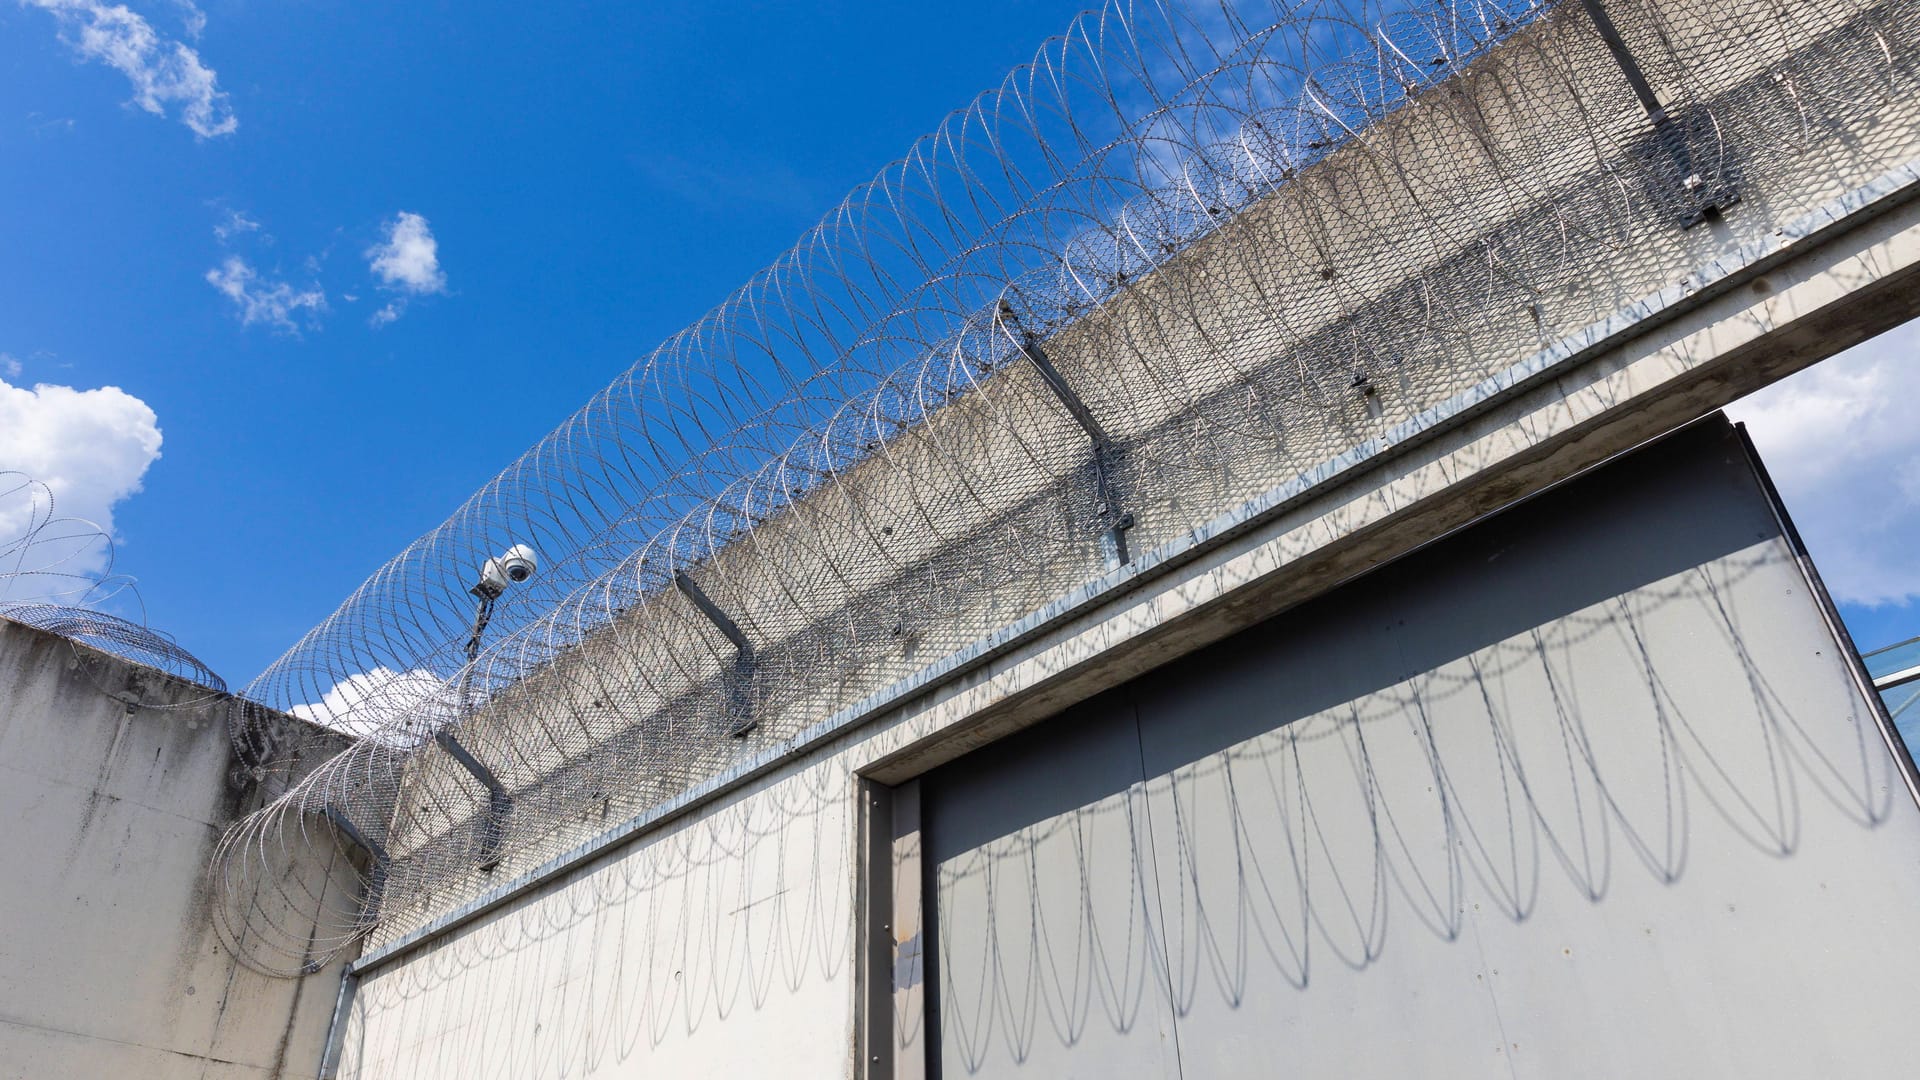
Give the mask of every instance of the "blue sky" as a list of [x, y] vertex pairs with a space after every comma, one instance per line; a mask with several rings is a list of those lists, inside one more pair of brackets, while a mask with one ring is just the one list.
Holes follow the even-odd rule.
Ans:
[[[240, 685], [333, 609], [362, 580], [657, 342], [688, 324], [775, 257], [842, 195], [1067, 25], [1076, 3], [895, 4], [654, 2], [581, 11], [479, 3], [423, 5], [131, 1], [125, 7], [155, 38], [141, 84], [88, 45], [87, 31], [104, 23], [127, 39], [114, 5], [63, 0], [0, 1], [0, 221], [0, 378], [16, 390], [16, 410], [56, 407], [22, 395], [38, 382], [90, 391], [111, 386], [150, 408], [163, 442], [136, 495], [107, 497], [136, 458], [57, 466], [101, 482], [67, 498], [62, 510], [111, 517], [120, 569], [137, 577], [149, 619]], [[62, 428], [63, 453], [139, 426], [128, 405], [94, 398], [65, 403], [105, 429]], [[390, 282], [371, 268], [397, 220], [404, 228]], [[415, 214], [434, 244], [429, 265], [411, 225]], [[213, 82], [181, 68], [184, 47]], [[399, 300], [399, 317], [375, 326], [375, 315]], [[141, 107], [143, 84], [162, 115]]]
[[[587, 12], [477, 3], [421, 5], [64, 0], [0, 0], [0, 279], [0, 425], [16, 424], [13, 465], [64, 485], [62, 509], [111, 522], [122, 570], [138, 578], [148, 617], [239, 686], [331, 611], [353, 588], [633, 361], [765, 266], [836, 200], [1068, 24], [1076, 3], [648, 3]], [[1920, 442], [1897, 405], [1920, 389], [1909, 358], [1920, 341], [1905, 330], [1742, 405], [1864, 648], [1920, 632], [1905, 539], [1920, 522], [1920, 486], [1888, 481], [1920, 474]]]

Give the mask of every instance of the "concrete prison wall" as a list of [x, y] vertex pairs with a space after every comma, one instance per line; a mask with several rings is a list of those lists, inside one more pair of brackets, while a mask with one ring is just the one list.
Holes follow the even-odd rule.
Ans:
[[[1666, 92], [1745, 142], [1705, 141], [1742, 198], [1721, 222], [1683, 230], [1660, 200], [1621, 195], [1622, 172], [1653, 152], [1638, 105], [1577, 5], [1566, 5], [1491, 51], [1461, 77], [1406, 104], [1045, 344], [1052, 361], [1120, 444], [1120, 484], [1139, 553], [1179, 545], [1213, 517], [1326, 467], [1360, 444], [1382, 441], [1487, 380], [1500, 380], [1551, 342], [1606, 320], [1900, 166], [1920, 153], [1920, 108], [1912, 95], [1863, 102], [1860, 114], [1770, 135], [1812, 83], [1865, 76], [1907, 7], [1827, 6], [1729, 11], [1658, 2], [1616, 5]], [[460, 737], [512, 791], [501, 869], [482, 873], [474, 839], [488, 802], [462, 765], [429, 745], [407, 762], [404, 778], [368, 785], [400, 796], [359, 815], [393, 855], [372, 943], [386, 945], [736, 764], [750, 750], [776, 745], [1098, 578], [1103, 570], [1088, 513], [1087, 440], [1028, 365], [1012, 365], [887, 443], [885, 451], [766, 521], [692, 573], [756, 644], [755, 735], [746, 743], [700, 735], [724, 730], [732, 648], [682, 595], [668, 589], [547, 660], [463, 723]]]
[[[221, 939], [214, 920], [209, 864], [224, 829], [261, 798], [247, 774], [235, 772], [224, 695], [18, 623], [0, 618], [0, 866], [0, 1066], [0, 1076], [10, 1080], [140, 1078], [144, 1080], [251, 1080], [312, 1075], [335, 1003], [345, 958], [297, 979], [272, 978], [242, 966]], [[341, 888], [357, 888], [357, 878], [340, 866], [334, 876]]]
[[[669, 592], [586, 634], [492, 698], [460, 731], [515, 795], [504, 864], [480, 869], [474, 780], [432, 745], [410, 758], [361, 825], [381, 830], [396, 859], [339, 1047], [341, 1076], [638, 1075], [643, 1072], [909, 1075], [931, 1049], [953, 1074], [1057, 1071], [1101, 1026], [1170, 1032], [1202, 1008], [1197, 983], [1253, 1016], [1291, 991], [1249, 988], [1247, 939], [1208, 961], [1247, 880], [1177, 866], [1203, 838], [1178, 824], [1180, 776], [1232, 777], [1236, 760], [1282, 761], [1300, 783], [1331, 783], [1306, 863], [1338, 870], [1281, 884], [1298, 892], [1361, 879], [1362, 892], [1313, 899], [1307, 935], [1319, 960], [1307, 1014], [1364, 1044], [1382, 1001], [1452, 1062], [1486, 1039], [1485, 1019], [1413, 1000], [1525, 965], [1551, 1003], [1593, 1006], [1533, 968], [1551, 959], [1534, 926], [1606, 958], [1611, 989], [1662, 954], [1629, 949], [1620, 927], [1671, 901], [1655, 933], [1682, 936], [1720, 898], [1842, 883], [1832, 926], [1806, 895], [1770, 908], [1764, 934], [1813, 933], [1873, 962], [1857, 968], [1789, 956], [1771, 984], [1716, 927], [1646, 989], [1656, 1045], [1698, 1072], [1801, 1061], [1816, 1050], [1867, 1068], [1886, 1062], [1878, 1028], [1903, 1006], [1886, 941], [1906, 942], [1915, 822], [1901, 772], [1778, 523], [1767, 528], [1753, 482], [1726, 498], [1760, 528], [1743, 546], [1697, 537], [1692, 563], [1623, 569], [1614, 590], [1415, 665], [1394, 648], [1326, 657], [1329, 679], [1353, 694], [1191, 759], [1167, 758], [1117, 792], [925, 856], [903, 787], [950, 760], [991, 783], [996, 767], [966, 753], [1315, 597], [1363, 596], [1359, 575], [1913, 313], [1920, 228], [1910, 201], [1920, 137], [1912, 94], [1848, 96], [1857, 111], [1806, 121], [1807, 85], [1839, 74], [1908, 79], [1907, 6], [1717, 10], [1656, 2], [1633, 6], [1636, 32], [1685, 45], [1655, 80], [1745, 132], [1733, 152], [1742, 202], [1721, 221], [1682, 231], [1657, 203], [1613, 199], [1620, 162], [1650, 151], [1634, 104], [1600, 45], [1567, 7], [1312, 168], [1046, 345], [1062, 373], [1123, 438], [1143, 558], [1108, 573], [1060, 503], [1087, 448], [1026, 367], [1011, 367], [694, 571], [772, 662], [817, 659], [829, 677], [769, 701], [748, 743], [685, 734], [722, 704], [728, 650], [685, 599]], [[1554, 857], [1583, 903], [1540, 925], [1514, 871], [1571, 832], [1609, 846], [1604, 876]], [[1096, 1011], [1091, 981], [1048, 986], [1033, 941], [1091, 946], [1124, 936], [1117, 1006]], [[965, 573], [974, 542], [1034, 545], [1031, 576], [956, 589], [929, 619], [912, 574]], [[1773, 1003], [1798, 977], [1848, 985], [1784, 1047]], [[1577, 1075], [1596, 1048], [1531, 1012], [1529, 1025], [1543, 1075]], [[1461, 789], [1390, 837], [1377, 812], [1422, 774]], [[1133, 822], [1097, 875], [1063, 854], [1083, 820]], [[882, 652], [835, 654], [826, 624], [895, 612]], [[964, 982], [934, 940], [975, 944], [1005, 969]], [[1442, 944], [1377, 951], [1386, 917], [1427, 922]], [[1571, 789], [1535, 793], [1547, 770], [1506, 740], [1561, 747]], [[1372, 753], [1368, 727], [1417, 728], [1431, 705], [1436, 739]], [[1074, 891], [1160, 910], [1158, 923], [1071, 909]], [[1636, 752], [1602, 753], [1572, 734], [1652, 726]], [[1543, 712], [1542, 677], [1578, 690], [1578, 724]], [[1209, 1015], [1243, 1062], [1280, 1052]], [[1496, 739], [1445, 768], [1440, 745], [1473, 729]], [[1345, 382], [1342, 353], [1380, 363], [1367, 396]], [[1594, 522], [1622, 546], [1659, 547], [1667, 534]], [[1464, 948], [1481, 932], [1514, 959], [1476, 968]], [[1004, 496], [1006, 506], [942, 504], [932, 493], [963, 488]], [[1253, 400], [1275, 409], [1235, 441], [1231, 408]], [[1071, 769], [1054, 759], [1002, 799], [1043, 790]], [[985, 919], [924, 935], [910, 918], [967, 914]], [[1591, 569], [1567, 551], [1538, 574], [1578, 580]], [[1560, 652], [1536, 670], [1508, 662], [1544, 640]], [[1417, 951], [1418, 978], [1365, 979]], [[1456, 900], [1512, 916], [1513, 928], [1448, 908]], [[900, 899], [949, 883], [947, 908]], [[1300, 852], [1246, 849], [1240, 870]], [[1696, 1045], [1671, 1021], [1722, 1024]], [[1712, 1012], [1681, 1000], [1738, 991]], [[1593, 1067], [1653, 1067], [1617, 1051]], [[1446, 833], [1469, 819], [1494, 837]], [[1009, 431], [1031, 456], [1008, 462]], [[1032, 921], [1066, 896], [1068, 915]]]
[[[1900, 1019], [1918, 1003], [1908, 965], [1920, 941], [1920, 809], [1741, 438], [1714, 419], [1185, 659], [941, 768], [882, 785], [930, 734], [966, 747], [967, 693], [921, 702], [832, 742], [366, 974], [353, 997], [340, 1055], [340, 1077], [918, 1076], [932, 1055], [950, 1076], [1264, 1076], [1291, 1059], [1309, 1075], [1730, 1075], [1887, 1074], [1906, 1058]], [[1019, 659], [1061, 667], [1069, 638]]]

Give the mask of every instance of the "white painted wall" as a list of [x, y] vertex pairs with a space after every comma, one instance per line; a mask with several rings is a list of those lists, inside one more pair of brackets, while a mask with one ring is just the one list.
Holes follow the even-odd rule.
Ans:
[[852, 780], [844, 758], [819, 760], [664, 830], [597, 867], [362, 983], [356, 996], [339, 1074], [344, 1077], [511, 1078], [578, 1076], [836, 1076], [846, 1072], [852, 1028], [853, 858]]
[[[1280, 514], [1170, 570], [1161, 569], [959, 676], [935, 685], [788, 764], [569, 875], [560, 886], [515, 899], [429, 948], [374, 968], [361, 986], [346, 1031], [341, 1077], [651, 1076], [662, 1063], [700, 1073], [726, 1065], [810, 1075], [851, 1075], [857, 943], [852, 936], [853, 772], [861, 769], [894, 783], [1009, 729], [1017, 729], [1327, 587], [1330, 583], [1661, 430], [1663, 426], [1806, 362], [1810, 341], [1838, 340], [1834, 319], [1852, 316], [1854, 297], [1906, 279], [1920, 263], [1920, 214], [1907, 207], [1843, 244], [1784, 248], [1791, 260], [1769, 271], [1765, 289], [1738, 289], [1678, 315], [1656, 334], [1626, 337], [1585, 364]], [[775, 890], [773, 865], [807, 865], [819, 897], [746, 950], [714, 929], [719, 917]], [[723, 955], [689, 992], [671, 989], [689, 977], [688, 956]], [[742, 983], [750, 954], [755, 972], [780, 971], [772, 983]]]
[[1375, 1077], [1508, 1075], [1541, 1078], [1895, 1076], [1911, 1061], [1907, 1019], [1920, 1004], [1920, 816], [1859, 687], [1729, 430], [1703, 425], [1189, 659], [1169, 666], [923, 780], [923, 825], [937, 866], [940, 1054], [946, 1077]]

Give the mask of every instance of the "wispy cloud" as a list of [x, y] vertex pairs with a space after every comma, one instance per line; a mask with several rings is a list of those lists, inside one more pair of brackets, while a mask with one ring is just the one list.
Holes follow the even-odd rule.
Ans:
[[[155, 115], [166, 116], [170, 107], [177, 107], [180, 120], [203, 139], [229, 135], [239, 127], [226, 93], [218, 88], [216, 72], [202, 62], [197, 52], [185, 44], [158, 34], [147, 20], [122, 4], [109, 4], [96, 0], [19, 0], [23, 5], [49, 11], [59, 23], [62, 40], [82, 58], [106, 64], [126, 76], [134, 88], [133, 104]], [[186, 25], [190, 36], [197, 37], [205, 18], [191, 3]]]
[[224, 244], [238, 236], [260, 230], [261, 226], [259, 222], [246, 216], [242, 211], [225, 209], [223, 218], [212, 227], [218, 240]]
[[420, 214], [403, 211], [385, 225], [385, 239], [365, 252], [371, 271], [382, 287], [399, 295], [374, 314], [369, 322], [376, 327], [393, 322], [405, 311], [408, 301], [416, 297], [444, 293], [447, 287], [447, 280], [438, 260], [437, 242], [426, 219]]
[[37, 112], [29, 112], [26, 117], [28, 127], [37, 139], [54, 135], [72, 133], [76, 122], [70, 117], [49, 117]]
[[1920, 562], [1912, 558], [1913, 537], [1920, 534], [1920, 426], [1913, 422], [1910, 403], [1920, 398], [1920, 323], [1910, 323], [1735, 403], [1727, 412], [1745, 423], [1836, 600], [1865, 605], [1894, 603], [1920, 595]]
[[0, 352], [0, 378], [10, 379], [17, 379], [23, 371], [23, 365], [19, 359], [8, 353]]
[[812, 177], [806, 177], [781, 160], [764, 160], [748, 154], [728, 150], [726, 164], [681, 157], [652, 149], [648, 153], [629, 155], [629, 161], [653, 186], [701, 211], [715, 211], [748, 205], [781, 213], [813, 214], [840, 194]]
[[179, 11], [182, 24], [188, 38], [198, 41], [207, 26], [207, 16], [198, 6], [189, 0], [173, 0], [173, 4]]
[[264, 324], [278, 331], [297, 334], [300, 328], [294, 317], [299, 314], [308, 326], [318, 326], [318, 316], [327, 311], [326, 295], [317, 285], [299, 290], [286, 282], [264, 279], [239, 255], [230, 255], [217, 267], [206, 272], [205, 280], [233, 303], [243, 325]]

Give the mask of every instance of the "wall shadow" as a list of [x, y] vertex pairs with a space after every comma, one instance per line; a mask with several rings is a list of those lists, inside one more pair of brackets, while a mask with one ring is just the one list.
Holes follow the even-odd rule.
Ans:
[[1719, 861], [1736, 848], [1770, 861], [1799, 854], [1812, 819], [1873, 829], [1895, 812], [1895, 769], [1820, 617], [1738, 434], [1717, 416], [1418, 551], [1347, 586], [935, 772], [924, 781], [930, 894], [936, 896], [933, 1032], [947, 1075], [1051, 1074], [1069, 1051], [1112, 1075], [1176, 1075], [1221, 1045], [1222, 1014], [1271, 1010], [1276, 987], [1305, 991], [1379, 963], [1396, 921], [1446, 943], [1463, 940], [1477, 918], [1527, 923], [1548, 903], [1602, 904], [1633, 874], [1666, 887], [1682, 882], [1705, 842]]
[[[805, 769], [759, 781], [736, 800], [690, 817], [377, 973], [360, 986], [351, 1007], [338, 1075], [499, 1078], [675, 1073], [692, 1059], [724, 1063], [729, 1052], [744, 1053], [740, 1032], [758, 1022], [779, 1023], [802, 990], [843, 980], [852, 962], [852, 778], [844, 761], [828, 758]], [[843, 1057], [843, 1034], [823, 1036]]]

